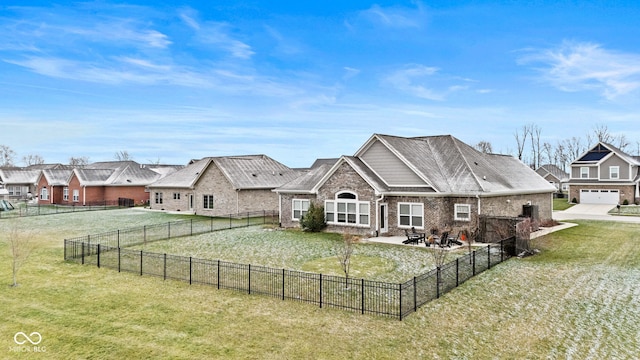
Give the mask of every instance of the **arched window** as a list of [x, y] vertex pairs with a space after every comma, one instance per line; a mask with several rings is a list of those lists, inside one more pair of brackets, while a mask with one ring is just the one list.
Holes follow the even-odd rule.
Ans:
[[344, 224], [358, 226], [370, 226], [370, 206], [369, 202], [363, 201], [358, 201], [358, 195], [349, 191], [337, 192], [334, 200], [329, 200], [325, 201], [325, 218], [328, 223], [339, 224]]

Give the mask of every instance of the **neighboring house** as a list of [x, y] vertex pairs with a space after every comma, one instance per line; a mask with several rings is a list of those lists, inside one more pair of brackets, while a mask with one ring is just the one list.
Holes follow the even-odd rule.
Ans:
[[[42, 205], [46, 203], [68, 205], [117, 205], [120, 198], [132, 199], [135, 204], [146, 204], [149, 200], [149, 194], [145, 187], [163, 177], [163, 175], [143, 165], [133, 161], [115, 161], [113, 162], [98, 162], [71, 169], [44, 169], [38, 183], [39, 201]], [[176, 167], [172, 167], [174, 172]]]
[[399, 235], [412, 228], [428, 233], [431, 229], [447, 229], [455, 233], [461, 230], [472, 230], [478, 227], [479, 215], [504, 216], [514, 217], [523, 214], [525, 205], [537, 205], [540, 220], [552, 219], [552, 194], [556, 189], [526, 165], [510, 156], [483, 153], [449, 135], [410, 138], [375, 134], [352, 156], [342, 156], [336, 163], [323, 163], [275, 190], [280, 195], [280, 221], [283, 227], [296, 227], [312, 202], [323, 207], [329, 231], [375, 235], [384, 234]]
[[555, 186], [556, 190], [563, 192], [568, 192], [569, 188], [568, 182], [569, 180], [569, 174], [564, 171], [555, 165], [551, 164], [547, 164], [538, 168], [535, 173], [537, 173], [550, 183]]
[[17, 168], [0, 168], [0, 184], [7, 190], [9, 199], [12, 200], [28, 199], [36, 193], [36, 185], [42, 170]]
[[569, 183], [570, 187], [569, 199], [582, 203], [621, 205], [626, 200], [630, 203], [640, 202], [640, 191], [639, 187], [640, 177], [640, 158], [629, 155], [612, 145], [600, 142], [571, 163], [571, 171]]
[[209, 157], [192, 161], [184, 168], [147, 186], [151, 196], [150, 203], [151, 209], [170, 211], [184, 211], [200, 215], [215, 216], [263, 210], [278, 210], [278, 196], [272, 190], [296, 178], [299, 173], [265, 155], [248, 155], [242, 156]]

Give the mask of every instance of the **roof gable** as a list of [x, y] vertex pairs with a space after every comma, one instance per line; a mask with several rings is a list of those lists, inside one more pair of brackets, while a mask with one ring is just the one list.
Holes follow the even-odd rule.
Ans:
[[413, 169], [408, 165], [406, 160], [402, 158], [400, 154], [394, 153], [382, 139], [376, 137], [356, 156], [360, 159], [379, 177], [389, 186], [429, 186], [421, 176]]

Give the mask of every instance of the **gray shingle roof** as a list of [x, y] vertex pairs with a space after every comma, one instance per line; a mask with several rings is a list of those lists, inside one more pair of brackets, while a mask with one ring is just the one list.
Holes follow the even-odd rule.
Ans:
[[200, 177], [210, 165], [217, 166], [229, 181], [232, 185], [234, 189], [273, 189], [299, 177], [300, 172], [291, 169], [269, 157], [265, 155], [246, 155], [240, 156], [210, 157], [191, 162], [188, 166], [153, 183], [148, 187], [155, 188], [163, 187], [176, 188], [190, 188], [194, 187]]
[[5, 184], [34, 184], [37, 182], [41, 172], [40, 170], [29, 170], [17, 168], [5, 168], [0, 170], [0, 181]]
[[42, 170], [42, 175], [46, 178], [48, 185], [59, 186], [68, 185], [73, 170], [67, 169], [52, 168], [50, 169], [46, 169]]
[[[534, 171], [518, 160], [510, 156], [483, 153], [449, 135], [408, 138], [404, 137], [375, 134], [353, 157], [344, 156], [340, 159], [349, 163], [373, 188], [382, 193], [416, 193], [435, 192], [444, 194], [467, 195], [483, 195], [534, 192], [551, 192], [556, 189]], [[367, 149], [367, 145], [378, 140], [397, 156], [397, 160], [404, 163], [429, 185], [424, 187], [391, 187], [359, 158]], [[329, 172], [335, 170], [338, 165], [334, 165], [330, 170], [325, 167], [321, 167], [304, 175], [305, 179], [299, 179], [276, 190], [280, 192], [311, 192], [318, 187]], [[316, 179], [316, 183], [309, 186]]]

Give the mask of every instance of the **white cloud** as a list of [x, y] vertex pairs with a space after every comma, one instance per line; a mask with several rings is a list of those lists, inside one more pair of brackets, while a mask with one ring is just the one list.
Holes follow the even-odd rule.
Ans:
[[[392, 73], [385, 78], [385, 82], [390, 84], [397, 89], [413, 96], [420, 98], [437, 101], [444, 101], [447, 96], [455, 92], [467, 89], [468, 86], [459, 85], [435, 85], [443, 81], [449, 81], [446, 76], [438, 76], [439, 69], [435, 67], [430, 67], [422, 65], [413, 64]], [[435, 87], [439, 86], [441, 89]]]
[[417, 8], [395, 7], [388, 7], [384, 8], [376, 4], [375, 4], [368, 9], [360, 12], [359, 16], [372, 23], [381, 25], [385, 27], [396, 28], [420, 28], [425, 22], [425, 14], [420, 3], [416, 3]]
[[542, 79], [561, 90], [569, 92], [584, 91], [595, 91], [610, 100], [635, 91], [640, 87], [640, 54], [624, 53], [604, 49], [600, 45], [591, 43], [576, 43], [566, 42], [557, 48], [542, 50], [530, 51], [519, 59], [519, 64], [528, 64], [532, 63], [543, 64], [538, 69], [542, 75]]

